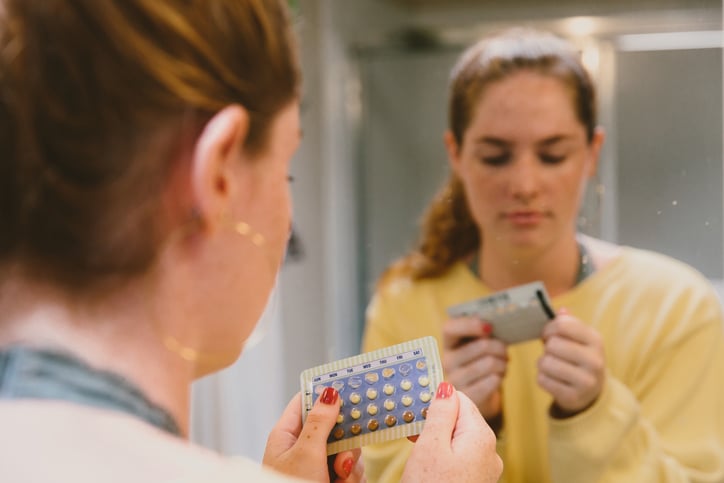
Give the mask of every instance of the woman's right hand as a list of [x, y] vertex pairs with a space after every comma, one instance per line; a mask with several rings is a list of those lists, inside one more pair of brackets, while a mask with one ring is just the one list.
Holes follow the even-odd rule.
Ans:
[[496, 454], [496, 440], [495, 436], [472, 401], [464, 394], [455, 390], [450, 382], [442, 382], [438, 387], [435, 400], [430, 405], [425, 425], [406, 464], [402, 479], [403, 482], [430, 482], [443, 481], [468, 482], [497, 482], [501, 474], [503, 466], [501, 458]]
[[446, 378], [460, 391], [464, 392], [475, 404], [486, 419], [491, 420], [501, 415], [502, 400], [500, 390], [503, 378], [506, 371], [508, 358], [506, 345], [501, 341], [490, 337], [492, 326], [474, 317], [463, 317], [448, 320], [443, 327], [443, 368]]
[[364, 480], [363, 469], [360, 458], [361, 454], [359, 449], [344, 451], [328, 458], [326, 454], [326, 445], [328, 436], [336, 422], [340, 406], [339, 393], [329, 386], [322, 393], [307, 416], [306, 424], [302, 425], [301, 394], [299, 393], [291, 400], [280, 419], [270, 433], [264, 455], [263, 464], [282, 473], [321, 483], [334, 482], [358, 483]]

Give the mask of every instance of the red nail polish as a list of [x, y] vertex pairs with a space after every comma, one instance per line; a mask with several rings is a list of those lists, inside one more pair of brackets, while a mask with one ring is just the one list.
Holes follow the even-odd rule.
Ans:
[[332, 405], [337, 403], [338, 397], [338, 393], [336, 389], [332, 387], [326, 387], [320, 396], [321, 402], [328, 405]]
[[484, 323], [482, 329], [483, 327], [483, 332], [485, 335], [489, 335], [492, 333], [493, 329], [492, 325], [488, 323]]
[[453, 385], [446, 381], [444, 381], [439, 384], [436, 394], [436, 399], [446, 399], [451, 397], [453, 393], [454, 389]]
[[354, 462], [352, 458], [349, 458], [344, 461], [342, 466], [343, 470], [345, 473], [345, 478], [349, 477], [351, 473], [353, 468]]

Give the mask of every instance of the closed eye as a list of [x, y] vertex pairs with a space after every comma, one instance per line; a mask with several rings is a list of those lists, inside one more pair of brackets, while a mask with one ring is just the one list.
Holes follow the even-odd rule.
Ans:
[[565, 155], [540, 154], [539, 156], [541, 160], [544, 164], [558, 164], [562, 162], [566, 159]]
[[505, 152], [504, 154], [493, 156], [485, 156], [481, 158], [482, 163], [486, 164], [486, 165], [495, 167], [504, 165], [510, 162], [511, 156]]

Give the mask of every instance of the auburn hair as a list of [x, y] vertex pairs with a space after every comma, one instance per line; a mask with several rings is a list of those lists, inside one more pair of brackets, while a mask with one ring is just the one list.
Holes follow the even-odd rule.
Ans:
[[210, 117], [229, 104], [241, 104], [250, 114], [250, 126], [244, 149], [251, 151], [264, 149], [270, 125], [277, 113], [299, 95], [299, 69], [286, 4], [281, 0], [5, 0], [0, 15], [0, 270], [16, 266], [31, 277], [49, 281], [78, 294], [109, 280], [125, 281], [145, 272], [155, 260], [170, 227], [162, 221], [164, 189], [175, 169], [180, 140], [189, 139], [190, 146]]

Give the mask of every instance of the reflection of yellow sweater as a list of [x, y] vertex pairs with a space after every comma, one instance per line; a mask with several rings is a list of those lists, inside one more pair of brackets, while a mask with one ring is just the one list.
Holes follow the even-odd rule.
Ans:
[[[547, 415], [551, 397], [536, 384], [536, 362], [543, 350], [540, 341], [533, 341], [509, 347], [509, 365], [503, 385], [505, 425], [499, 438], [498, 450], [505, 464], [504, 483], [533, 482], [724, 482], [724, 321], [719, 300], [706, 280], [688, 266], [661, 255], [625, 247], [621, 256], [567, 293], [553, 299], [554, 308], [563, 307], [598, 330], [603, 337], [608, 375], [604, 389], [596, 403], [583, 413], [566, 420], [553, 420]], [[446, 307], [490, 292], [463, 264], [458, 264], [442, 277], [423, 281], [393, 280], [377, 293], [370, 305], [363, 345], [365, 351], [426, 335], [434, 335], [440, 343]], [[369, 482], [398, 481], [412, 445], [406, 439], [362, 449]]]

